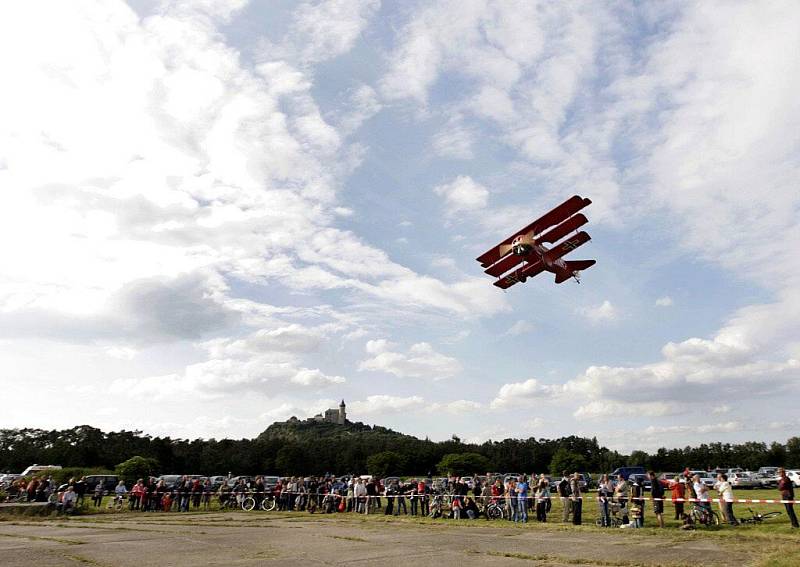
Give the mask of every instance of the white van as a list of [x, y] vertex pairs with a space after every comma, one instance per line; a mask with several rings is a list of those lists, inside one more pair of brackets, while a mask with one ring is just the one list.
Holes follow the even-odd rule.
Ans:
[[58, 470], [62, 469], [62, 466], [56, 465], [40, 465], [34, 464], [25, 469], [21, 474], [22, 477], [26, 477], [28, 476], [35, 475], [51, 470]]

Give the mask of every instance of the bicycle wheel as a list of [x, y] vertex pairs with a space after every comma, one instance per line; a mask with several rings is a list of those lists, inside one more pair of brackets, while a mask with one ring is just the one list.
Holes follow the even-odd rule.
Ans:
[[770, 512], [760, 515], [760, 519], [761, 521], [777, 517], [777, 516], [781, 515], [781, 512], [775, 511], [774, 512]]
[[708, 525], [711, 526], [720, 526], [721, 524], [720, 516], [717, 512], [711, 511], [708, 516]]
[[261, 509], [265, 511], [273, 511], [276, 507], [276, 499], [271, 496], [265, 496], [261, 503]]
[[251, 497], [246, 497], [246, 498], [242, 500], [241, 508], [246, 511], [251, 511], [255, 508], [256, 504], [255, 498]]

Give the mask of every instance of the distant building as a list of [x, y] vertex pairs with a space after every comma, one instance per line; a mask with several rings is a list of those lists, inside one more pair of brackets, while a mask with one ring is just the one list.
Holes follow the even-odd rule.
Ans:
[[[346, 405], [343, 399], [338, 408], [333, 408], [325, 410], [324, 414], [320, 413], [304, 421], [308, 423], [319, 422], [324, 422], [342, 425], [346, 425]], [[287, 421], [290, 423], [296, 423], [300, 421], [294, 416]]]

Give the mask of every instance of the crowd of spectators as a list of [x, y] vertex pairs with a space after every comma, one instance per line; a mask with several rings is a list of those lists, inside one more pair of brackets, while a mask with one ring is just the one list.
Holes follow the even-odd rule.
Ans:
[[[139, 479], [129, 491], [122, 480], [116, 485], [110, 506], [123, 507], [123, 502], [130, 511], [156, 512], [209, 510], [215, 496], [221, 508], [240, 507], [246, 497], [254, 498], [254, 507], [260, 508], [265, 499], [277, 510], [329, 513], [350, 512], [354, 513], [440, 517], [445, 516], [455, 519], [504, 518], [515, 523], [526, 523], [532, 516], [539, 522], [547, 522], [553, 507], [553, 491], [560, 502], [560, 521], [581, 525], [584, 503], [596, 499], [599, 515], [598, 526], [642, 528], [645, 523], [645, 510], [648, 499], [657, 526], [664, 528], [664, 505], [666, 490], [670, 489], [675, 519], [690, 527], [696, 514], [688, 514], [685, 505], [690, 501], [701, 514], [711, 514], [713, 501], [717, 502], [722, 518], [731, 525], [738, 525], [734, 510], [733, 488], [725, 473], [718, 474], [716, 484], [711, 488], [688, 470], [669, 481], [660, 480], [652, 470], [648, 474], [649, 498], [645, 492], [645, 485], [636, 477], [611, 479], [607, 474], [599, 478], [595, 495], [587, 491], [579, 473], [564, 473], [554, 487], [547, 475], [494, 476], [488, 473], [483, 484], [479, 477], [449, 477], [436, 487], [427, 479], [387, 479], [385, 484], [379, 479], [355, 477], [285, 477], [270, 486], [261, 475], [252, 480], [241, 478], [236, 482], [223, 482], [216, 488], [210, 480], [183, 476], [170, 486], [162, 479]], [[81, 477], [56, 488], [51, 477], [15, 480], [7, 489], [7, 497], [12, 500], [35, 502], [50, 502], [60, 510], [67, 512], [83, 504], [87, 496], [86, 478]], [[782, 500], [794, 500], [793, 484], [780, 468], [778, 487]], [[101, 483], [92, 490], [91, 498], [95, 507], [101, 507], [106, 491]], [[798, 523], [792, 504], [784, 504], [792, 526], [797, 529]], [[717, 492], [717, 498], [712, 499], [711, 490]]]

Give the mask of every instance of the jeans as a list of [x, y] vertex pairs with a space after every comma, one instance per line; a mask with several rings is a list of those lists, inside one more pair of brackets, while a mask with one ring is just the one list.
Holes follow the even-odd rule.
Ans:
[[512, 498], [510, 502], [511, 502], [511, 520], [513, 520], [513, 522], [518, 522], [518, 502], [517, 498]]
[[797, 528], [798, 526], [798, 520], [794, 510], [794, 504], [784, 504], [786, 511], [788, 517], [789, 517], [792, 527]]
[[527, 508], [528, 506], [528, 502], [527, 498], [521, 497], [517, 499], [518, 507], [517, 519], [521, 522], [526, 523], [528, 518]]
[[725, 510], [725, 515], [728, 521], [732, 525], [737, 525], [738, 523], [735, 517], [733, 509], [733, 502], [727, 502], [727, 500], [724, 504]]
[[610, 505], [607, 499], [602, 499], [599, 506], [600, 510], [601, 522], [602, 527], [610, 527], [611, 525]]

